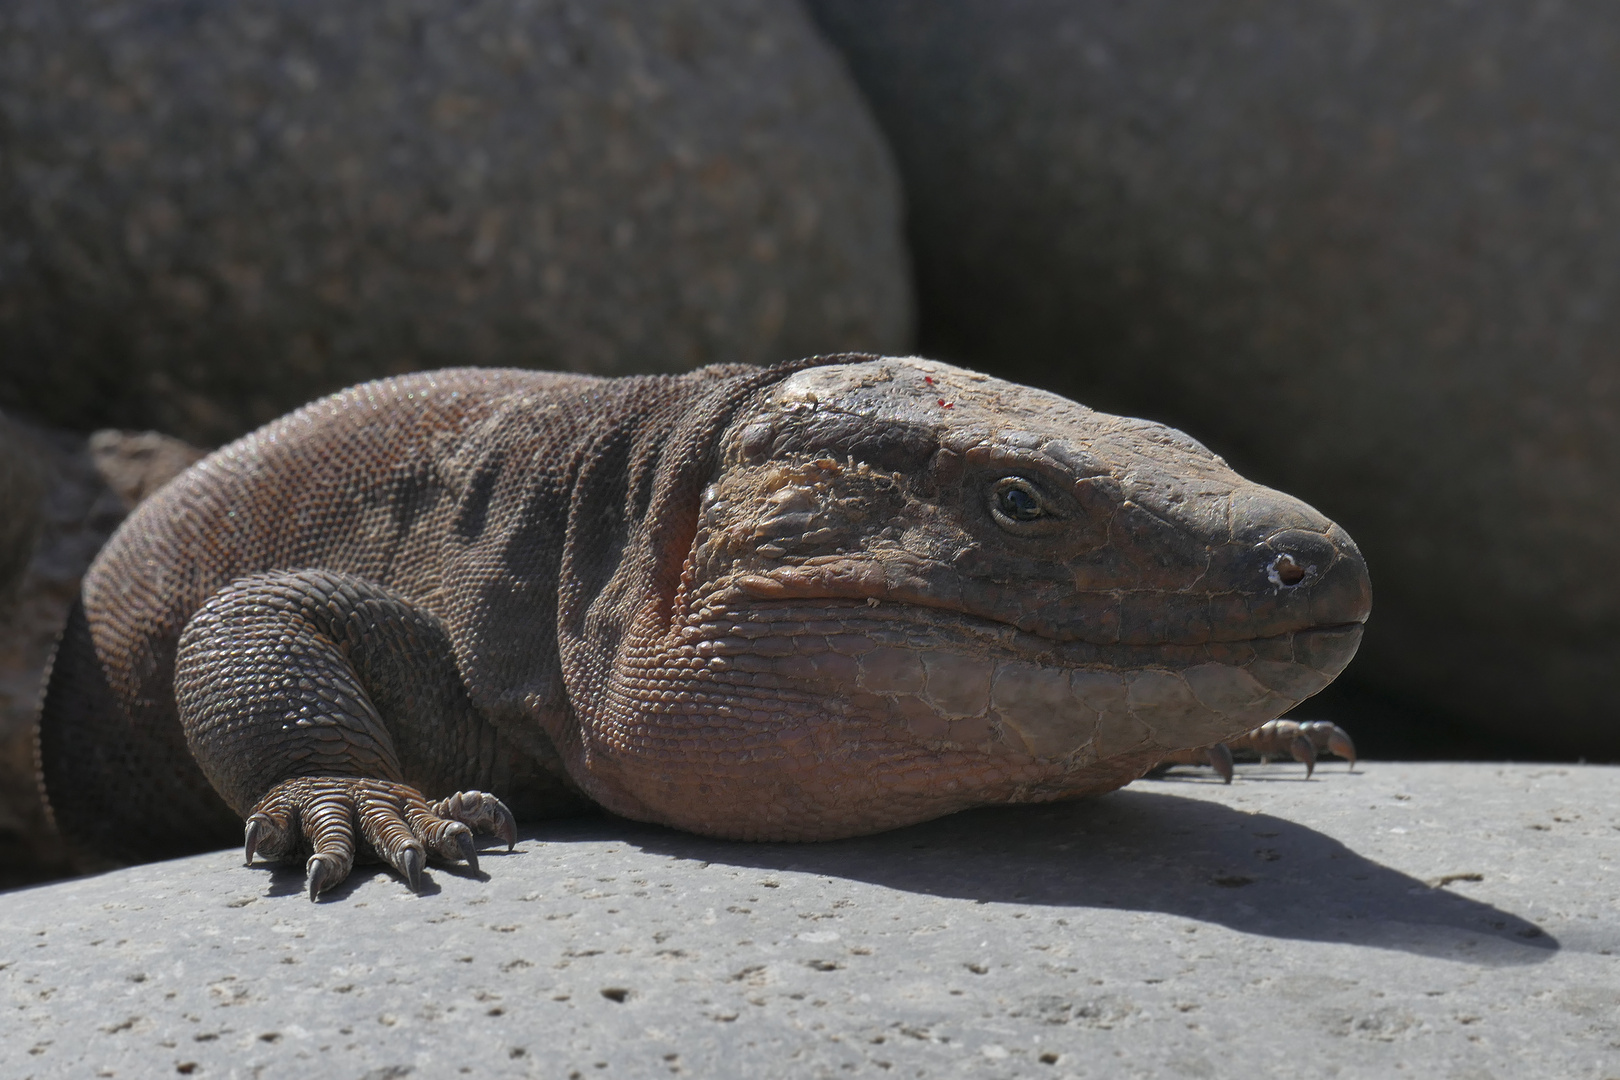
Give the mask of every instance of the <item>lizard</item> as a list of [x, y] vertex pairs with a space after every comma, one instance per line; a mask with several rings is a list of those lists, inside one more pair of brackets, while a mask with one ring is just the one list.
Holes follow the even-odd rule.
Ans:
[[471, 368], [404, 375], [361, 385], [315, 402], [207, 456], [138, 506], [85, 576], [47, 679], [35, 746], [43, 793], [58, 831], [81, 852], [131, 862], [217, 848], [244, 837], [245, 859], [303, 860], [310, 900], [345, 879], [357, 857], [381, 859], [417, 888], [428, 860], [477, 865], [477, 835], [514, 841], [515, 822], [599, 808], [627, 818], [737, 840], [816, 841], [884, 831], [984, 804], [1068, 799], [1120, 788], [1166, 760], [1255, 731], [1328, 684], [1354, 656], [1371, 604], [1366, 563], [1348, 533], [1302, 501], [1247, 480], [1192, 437], [1159, 423], [1101, 413], [1054, 394], [923, 358], [840, 353], [763, 368], [720, 364], [682, 375], [619, 377]]

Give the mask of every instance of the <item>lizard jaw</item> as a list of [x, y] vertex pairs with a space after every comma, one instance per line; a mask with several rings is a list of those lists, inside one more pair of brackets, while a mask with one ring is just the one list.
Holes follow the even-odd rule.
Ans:
[[1057, 799], [1111, 789], [1138, 776], [1173, 751], [1214, 742], [1253, 729], [1325, 685], [1354, 651], [1361, 625], [1322, 628], [1245, 641], [1156, 647], [1053, 642], [986, 619], [904, 605], [842, 601], [768, 602], [710, 613], [644, 653], [648, 663], [622, 680], [613, 715], [635, 715], [634, 722], [590, 731], [591, 767], [581, 779], [593, 796], [620, 814], [718, 836], [743, 839], [829, 839], [892, 828], [984, 803]]

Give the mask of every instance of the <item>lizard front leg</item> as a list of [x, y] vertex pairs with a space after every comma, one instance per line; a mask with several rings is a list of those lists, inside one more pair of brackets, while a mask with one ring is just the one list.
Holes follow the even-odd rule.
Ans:
[[[511, 844], [516, 834], [513, 816], [500, 799], [480, 791], [457, 791], [464, 783], [511, 780], [513, 751], [473, 709], [454, 663], [450, 639], [436, 616], [391, 590], [357, 576], [319, 569], [246, 576], [216, 593], [188, 622], [180, 640], [174, 684], [180, 717], [192, 754], [215, 789], [245, 819], [245, 856], [306, 857], [307, 885], [311, 900], [346, 878], [357, 855], [382, 858], [417, 888], [427, 857], [477, 865], [473, 831], [494, 833]], [[422, 790], [457, 792], [431, 804]]]

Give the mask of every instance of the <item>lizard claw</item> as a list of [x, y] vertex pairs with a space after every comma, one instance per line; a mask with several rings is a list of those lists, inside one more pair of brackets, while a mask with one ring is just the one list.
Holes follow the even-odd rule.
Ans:
[[414, 844], [407, 847], [399, 854], [397, 861], [390, 860], [391, 864], [405, 877], [408, 885], [413, 892], [419, 892], [422, 884], [422, 875], [426, 860], [425, 854], [420, 846]]
[[313, 902], [317, 900], [321, 892], [337, 884], [347, 876], [349, 867], [341, 865], [339, 860], [328, 854], [318, 853], [310, 856], [306, 865], [306, 889], [309, 900]]
[[479, 871], [476, 844], [470, 831], [463, 831], [455, 834], [455, 839], [459, 849], [459, 853], [461, 858], [474, 873]]
[[256, 815], [246, 822], [244, 832], [244, 865], [252, 866], [255, 853], [266, 829], [266, 823], [260, 816]]
[[1333, 723], [1326, 721], [1309, 721], [1300, 726], [1316, 741], [1325, 730], [1326, 751], [1348, 760], [1350, 769], [1354, 769], [1357, 758], [1355, 747], [1348, 733]]
[[269, 813], [261, 803], [261, 808], [256, 810], [247, 820], [244, 827], [244, 863], [251, 866], [255, 855], [262, 855], [272, 860], [293, 854], [297, 846], [297, 838], [290, 826], [290, 816], [283, 808], [269, 807]]
[[1315, 747], [1309, 736], [1302, 733], [1294, 737], [1290, 745], [1290, 751], [1294, 759], [1305, 764], [1307, 768], [1307, 779], [1313, 775], [1317, 757]]

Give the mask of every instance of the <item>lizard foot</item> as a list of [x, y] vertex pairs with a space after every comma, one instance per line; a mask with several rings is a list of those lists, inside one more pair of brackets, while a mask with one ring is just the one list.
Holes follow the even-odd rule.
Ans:
[[1352, 771], [1356, 763], [1356, 751], [1348, 733], [1334, 723], [1327, 721], [1299, 721], [1279, 719], [1271, 721], [1227, 744], [1232, 751], [1258, 755], [1262, 761], [1287, 753], [1295, 760], [1306, 764], [1308, 777], [1313, 774], [1318, 756], [1323, 753], [1331, 753], [1347, 760]]
[[246, 820], [243, 855], [250, 866], [256, 853], [272, 859], [292, 860], [307, 853], [306, 886], [311, 901], [348, 877], [357, 855], [357, 824], [361, 856], [371, 855], [391, 865], [417, 891], [428, 856], [478, 869], [474, 833], [491, 833], [506, 841], [509, 851], [515, 841], [515, 818], [500, 799], [485, 792], [461, 792], [430, 804], [416, 789], [398, 782], [356, 777], [309, 777], [282, 781], [261, 799]]
[[1239, 737], [1206, 747], [1180, 751], [1168, 756], [1150, 771], [1150, 775], [1159, 774], [1176, 764], [1191, 765], [1208, 764], [1229, 784], [1233, 779], [1235, 754], [1259, 757], [1263, 762], [1285, 753], [1306, 766], [1308, 778], [1312, 775], [1319, 756], [1326, 752], [1347, 759], [1352, 770], [1356, 763], [1356, 752], [1350, 736], [1340, 726], [1328, 721], [1299, 721], [1281, 719], [1268, 722]]

